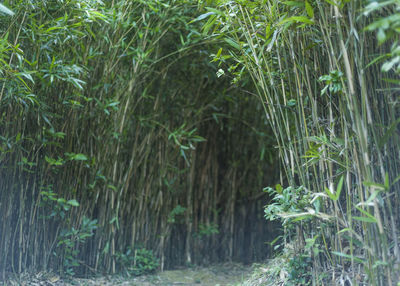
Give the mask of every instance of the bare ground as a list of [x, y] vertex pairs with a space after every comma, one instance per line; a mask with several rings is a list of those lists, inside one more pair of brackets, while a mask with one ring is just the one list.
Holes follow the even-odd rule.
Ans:
[[241, 264], [231, 263], [213, 265], [208, 267], [197, 267], [165, 271], [138, 277], [129, 277], [117, 275], [96, 277], [90, 278], [62, 279], [57, 275], [50, 273], [25, 274], [11, 279], [7, 282], [0, 283], [1, 285], [41, 286], [71, 286], [75, 285], [90, 286], [109, 286], [113, 285], [120, 286], [131, 286], [135, 285], [152, 286], [172, 286], [179, 285], [187, 286], [191, 285], [206, 286], [235, 286], [242, 285], [247, 278], [251, 275], [252, 270], [250, 266], [245, 266]]

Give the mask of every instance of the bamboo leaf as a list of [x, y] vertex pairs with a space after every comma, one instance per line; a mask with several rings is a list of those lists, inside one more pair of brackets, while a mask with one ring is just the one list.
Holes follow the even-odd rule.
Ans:
[[230, 38], [224, 38], [224, 41], [228, 43], [229, 45], [238, 50], [241, 50], [240, 46], [234, 39]]
[[0, 4], [0, 12], [1, 12], [8, 15], [13, 16], [15, 13], [11, 10], [2, 4]]
[[336, 4], [334, 0], [326, 0], [324, 1], [333, 6], [338, 6], [338, 4]]
[[223, 49], [221, 48], [220, 48], [217, 53], [216, 56], [216, 58], [219, 58], [221, 55]]
[[278, 194], [282, 194], [283, 192], [283, 188], [280, 184], [276, 184], [275, 188]]
[[305, 215], [301, 215], [297, 217], [295, 217], [292, 221], [292, 222], [303, 221], [303, 220], [311, 218], [313, 215], [309, 214]]
[[336, 200], [336, 196], [332, 193], [331, 192], [327, 187], [325, 187], [325, 191], [329, 197], [330, 199], [335, 201]]
[[207, 35], [209, 31], [211, 28], [212, 26], [213, 28], [215, 21], [216, 23], [217, 17], [216, 15], [212, 15], [204, 25], [202, 29], [203, 29], [203, 35]]
[[[398, 64], [400, 61], [400, 56], [398, 56], [394, 57], [392, 60], [385, 62], [382, 66], [382, 68], [381, 68], [383, 72], [387, 72], [391, 70], [392, 69], [394, 65]], [[378, 34], [378, 40], [379, 38], [379, 32]], [[383, 40], [381, 41], [379, 42], [381, 42], [385, 41]]]
[[381, 60], [386, 58], [390, 55], [386, 54], [382, 54], [384, 55], [380, 55], [374, 58], [371, 62], [367, 64], [365, 68], [367, 68], [376, 63], [381, 61]]
[[354, 231], [350, 228], [345, 228], [337, 232], [339, 234], [346, 232], [350, 232]]
[[73, 199], [72, 200], [68, 200], [67, 203], [68, 204], [72, 206], [78, 207], [79, 206], [79, 202], [77, 200]]
[[343, 185], [343, 181], [344, 177], [342, 175], [337, 186], [336, 191], [335, 193], [332, 193], [329, 188], [325, 187], [325, 190], [327, 194], [332, 200], [337, 201], [339, 199], [342, 189]]
[[392, 136], [395, 131], [397, 130], [397, 126], [400, 122], [400, 118], [397, 119], [397, 120], [393, 122], [383, 136], [378, 142], [379, 149], [380, 148], [382, 148], [388, 141]]
[[360, 207], [356, 206], [357, 210], [358, 210], [363, 214], [371, 219], [374, 219], [375, 221], [375, 217], [371, 214], [368, 212], [364, 210]]
[[399, 176], [398, 175], [392, 183], [391, 186], [392, 186], [400, 180], [400, 175]]
[[72, 159], [75, 160], [81, 161], [85, 161], [88, 160], [87, 156], [83, 154], [75, 154]]
[[65, 153], [65, 154], [68, 158], [69, 160], [84, 161], [88, 160], [87, 156], [83, 154], [79, 153], [80, 154], [69, 153]]
[[363, 184], [364, 186], [372, 188], [380, 191], [384, 191], [385, 189], [385, 185], [373, 182], [368, 181], [364, 181]]
[[381, 192], [379, 191], [374, 190], [371, 194], [369, 198], [367, 199], [365, 203], [367, 204], [365, 205], [368, 205], [372, 203], [379, 194]]
[[333, 251], [332, 250], [332, 254], [342, 257], [347, 259], [352, 260], [352, 259], [357, 262], [362, 264], [366, 263], [364, 262], [366, 261], [353, 255], [349, 255], [344, 253]]
[[336, 191], [336, 199], [337, 201], [340, 196], [342, 190], [344, 177], [342, 175], [337, 186]]
[[385, 175], [384, 186], [386, 190], [389, 190], [390, 186], [389, 179], [389, 175], [386, 171]]
[[200, 21], [210, 16], [215, 14], [215, 12], [208, 12], [206, 13], [205, 13], [199, 16], [193, 20], [189, 22], [189, 24], [199, 21]]
[[364, 217], [354, 216], [353, 215], [353, 219], [364, 222], [371, 223], [375, 223], [377, 222], [375, 218]]
[[285, 1], [282, 3], [290, 7], [295, 7], [297, 8], [304, 7], [304, 2], [298, 1]]
[[307, 14], [310, 18], [313, 18], [314, 16], [314, 12], [312, 7], [307, 0], [306, 2], [305, 0], [305, 7]]
[[312, 25], [314, 24], [314, 21], [313, 21], [308, 18], [304, 16], [294, 16], [289, 18], [282, 20], [284, 21], [279, 22], [278, 25], [282, 25], [288, 23], [292, 24], [293, 23], [302, 23]]

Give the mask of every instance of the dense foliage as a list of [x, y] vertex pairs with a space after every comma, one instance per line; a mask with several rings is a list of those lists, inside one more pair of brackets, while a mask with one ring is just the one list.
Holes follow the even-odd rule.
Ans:
[[[204, 11], [204, 29], [229, 45], [215, 57], [224, 66], [223, 73], [229, 68], [231, 74], [239, 79], [246, 71], [252, 77], [278, 144], [282, 170], [281, 184], [266, 189], [273, 197], [273, 204], [266, 207], [267, 219], [280, 218], [284, 225], [283, 252], [292, 251], [288, 264], [289, 270], [284, 282], [305, 285], [366, 285], [394, 285], [399, 279], [399, 181], [399, 99], [398, 95], [400, 51], [398, 41], [400, 20], [399, 1], [323, 0], [287, 1], [221, 1], [207, 1]], [[312, 261], [311, 276], [299, 276]]]
[[16, 0], [3, 3], [13, 11], [0, 17], [0, 177], [0, 268], [3, 278], [7, 273], [51, 269], [67, 276], [100, 271], [139, 274], [159, 267], [232, 259], [249, 261], [265, 257], [267, 253], [264, 243], [270, 235], [261, 214], [265, 200], [258, 195], [262, 186], [273, 181], [275, 172], [271, 167], [275, 157], [269, 143], [273, 140], [261, 111], [263, 107], [251, 93], [250, 79], [232, 87], [229, 79], [217, 79], [217, 63], [210, 63], [210, 47], [218, 41], [200, 33], [201, 23], [192, 21], [198, 14], [198, 3], [182, 0], [160, 1], [124, 1], [76, 0], [64, 1]]
[[[281, 1], [277, 0], [205, 1], [174, 0], [128, 1], [72, 0], [66, 1], [14, 0], [1, 4], [0, 71], [0, 216], [0, 268], [4, 273], [50, 268], [69, 275], [100, 270], [138, 274], [167, 266], [231, 259], [251, 260], [265, 257], [266, 251], [261, 243], [268, 239], [270, 228], [257, 212], [266, 203], [259, 194], [263, 185], [271, 200], [265, 208], [266, 219], [282, 221], [283, 235], [273, 242], [281, 254], [271, 275], [287, 285], [324, 285], [328, 284], [393, 285], [398, 282], [400, 269], [399, 228], [399, 121], [398, 78], [400, 67], [399, 29], [400, 23], [399, 0], [331, 0]], [[278, 166], [280, 170], [280, 183], [275, 185]]]

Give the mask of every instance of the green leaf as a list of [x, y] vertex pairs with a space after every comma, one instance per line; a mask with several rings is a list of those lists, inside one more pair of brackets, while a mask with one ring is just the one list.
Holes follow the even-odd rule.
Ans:
[[359, 221], [370, 223], [375, 223], [377, 222], [375, 218], [365, 217], [353, 216], [352, 218]]
[[364, 210], [360, 207], [356, 206], [357, 211], [358, 210], [363, 214], [371, 219], [376, 220], [374, 216], [368, 212]]
[[113, 191], [117, 191], [117, 189], [114, 185], [110, 184], [108, 184], [107, 187]]
[[371, 203], [376, 199], [381, 192], [382, 191], [378, 191], [374, 190], [374, 192], [373, 190], [370, 196], [366, 201], [365, 204], [369, 205]]
[[204, 19], [210, 16], [210, 15], [214, 15], [216, 13], [214, 12], [209, 12], [205, 13], [199, 16], [193, 20], [189, 22], [189, 24], [192, 23], [203, 20]]
[[79, 206], [79, 202], [77, 200], [73, 199], [68, 201], [67, 200], [67, 204], [71, 205], [72, 206], [78, 207]]
[[377, 37], [379, 45], [380, 44], [381, 44], [385, 42], [386, 40], [386, 34], [384, 30], [385, 29], [378, 29]]
[[395, 57], [390, 61], [385, 62], [382, 66], [381, 69], [383, 72], [387, 72], [391, 70], [392, 69], [394, 65], [398, 64], [400, 61], [400, 56], [397, 56]]
[[284, 1], [283, 4], [288, 6], [290, 7], [294, 7], [299, 8], [304, 6], [304, 3], [300, 1]]
[[217, 9], [210, 7], [205, 7], [205, 9], [218, 15], [223, 16], [225, 15], [224, 12], [221, 11]]
[[276, 184], [275, 188], [278, 194], [282, 194], [283, 192], [283, 188], [280, 184]]
[[231, 38], [224, 38], [225, 42], [226, 42], [231, 46], [238, 50], [240, 50], [241, 49], [239, 44], [234, 40]]
[[332, 193], [331, 192], [327, 187], [325, 187], [325, 191], [329, 197], [330, 199], [335, 201], [335, 195]]
[[84, 161], [88, 160], [87, 156], [83, 154], [79, 153], [80, 154], [76, 154], [70, 159], [80, 161]]
[[45, 161], [49, 163], [51, 165], [60, 166], [64, 164], [64, 160], [62, 158], [58, 158], [57, 160], [53, 158], [51, 158], [46, 155], [45, 157]]
[[325, 190], [327, 194], [332, 200], [337, 201], [339, 198], [342, 190], [343, 182], [344, 177], [342, 176], [340, 179], [336, 189], [336, 193], [333, 193], [326, 187], [325, 186]]
[[337, 232], [339, 234], [346, 232], [352, 232], [352, 229], [350, 228], [345, 228]]
[[362, 259], [354, 256], [343, 253], [338, 252], [334, 251], [332, 251], [332, 254], [345, 258], [350, 260], [352, 259], [357, 262], [361, 264], [364, 264], [365, 262], [366, 261]]
[[392, 186], [397, 183], [400, 179], [400, 174], [399, 177], [398, 175], [392, 183], [391, 186]]
[[324, 1], [333, 6], [339, 6], [334, 2], [336, 1], [330, 0], [326, 0]]
[[203, 35], [207, 35], [210, 30], [214, 25], [217, 19], [217, 16], [216, 15], [212, 15], [212, 17], [211, 15], [205, 24], [204, 24], [202, 28], [203, 32]]
[[342, 175], [337, 186], [336, 191], [336, 199], [337, 201], [340, 196], [342, 190], [344, 177]]
[[367, 64], [365, 68], [367, 68], [376, 63], [382, 60], [383, 59], [388, 57], [388, 54], [382, 54], [384, 55], [380, 55], [372, 60], [371, 62]]
[[306, 2], [305, 0], [305, 7], [307, 14], [310, 18], [313, 18], [314, 16], [314, 12], [312, 7], [307, 0]]
[[400, 122], [400, 118], [397, 119], [397, 120], [393, 122], [383, 136], [379, 141], [378, 144], [379, 148], [382, 148], [388, 141], [392, 136], [397, 129], [397, 126]]
[[285, 19], [278, 24], [280, 25], [288, 23], [302, 23], [312, 25], [314, 24], [314, 21], [313, 21], [308, 18], [304, 16], [295, 16]]
[[220, 48], [217, 53], [216, 56], [216, 58], [219, 58], [221, 55], [223, 49], [221, 48]]
[[223, 69], [219, 69], [216, 73], [216, 74], [218, 78], [225, 74], [224, 70]]
[[296, 101], [295, 99], [291, 99], [287, 102], [287, 106], [291, 107], [295, 106], [297, 102]]
[[368, 181], [364, 181], [363, 184], [364, 186], [368, 187], [373, 188], [379, 191], [385, 191], [385, 185], [373, 182]]
[[386, 171], [385, 176], [384, 185], [386, 190], [389, 190], [390, 186], [389, 179], [389, 175]]
[[300, 221], [314, 217], [311, 215], [306, 214], [308, 215], [303, 215], [296, 217], [293, 219], [292, 220], [293, 223], [299, 221]]
[[1, 4], [0, 5], [0, 12], [1, 12], [8, 15], [13, 16], [15, 13], [5, 6]]

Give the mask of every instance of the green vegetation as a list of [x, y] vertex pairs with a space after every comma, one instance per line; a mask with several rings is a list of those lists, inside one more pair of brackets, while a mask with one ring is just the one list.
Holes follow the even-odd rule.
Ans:
[[[210, 31], [228, 45], [214, 58], [234, 76], [243, 76], [244, 69], [252, 78], [275, 136], [282, 168], [281, 184], [289, 188], [277, 186], [275, 192], [269, 189], [273, 204], [266, 207], [267, 219], [280, 218], [284, 225], [283, 248], [294, 247], [290, 263], [289, 280], [302, 285], [314, 285], [342, 283], [377, 285], [394, 285], [398, 281], [400, 256], [398, 239], [399, 149], [398, 119], [399, 113], [397, 90], [399, 67], [398, 47], [399, 1], [309, 1], [208, 1], [212, 8], [205, 7], [205, 12], [211, 13], [203, 27], [204, 31]], [[310, 267], [313, 275], [297, 275]], [[318, 281], [322, 273], [327, 274], [324, 281]]]
[[[400, 276], [399, 221], [399, 104], [398, 91], [400, 67], [400, 4], [398, 0], [306, 0], [302, 1], [256, 0], [231, 1], [219, 0], [117, 1], [83, 0], [32, 1], [14, 0], [0, 5], [0, 214], [3, 219], [0, 226], [0, 269], [4, 278], [7, 272], [20, 273], [27, 270], [53, 269], [63, 275], [90, 274], [101, 271], [136, 275], [159, 268], [223, 260], [255, 260], [265, 258], [269, 252], [263, 242], [271, 241], [277, 255], [263, 273], [272, 281], [288, 285], [321, 285], [340, 284], [397, 285]], [[274, 241], [271, 220], [280, 222], [283, 230]]]
[[150, 273], [157, 269], [159, 265], [158, 259], [154, 256], [151, 250], [146, 250], [145, 248], [141, 248], [134, 250], [128, 248], [125, 253], [116, 253], [116, 260], [124, 270], [127, 275], [134, 275], [136, 276]]
[[31, 1], [15, 0], [2, 3], [14, 12], [0, 15], [0, 213], [0, 278], [4, 279], [11, 273], [48, 270], [64, 276], [122, 272], [134, 275], [156, 268], [158, 260], [161, 269], [181, 265], [245, 259], [249, 260], [266, 258], [268, 252], [263, 243], [271, 236], [262, 214], [262, 207], [267, 201], [258, 195], [263, 186], [273, 182], [276, 174], [269, 171], [275, 159], [266, 120], [261, 112], [262, 106], [254, 95], [248, 92], [254, 89], [249, 78], [238, 86], [232, 86], [229, 79], [217, 78], [217, 62], [211, 63], [210, 52], [219, 40], [201, 34], [202, 21], [192, 22], [198, 15], [201, 4], [183, 0], [159, 1], [116, 1], [82, 0]]

